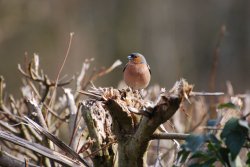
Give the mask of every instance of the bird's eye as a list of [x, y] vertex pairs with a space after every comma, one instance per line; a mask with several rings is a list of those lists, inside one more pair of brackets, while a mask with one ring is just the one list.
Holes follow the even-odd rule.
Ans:
[[130, 60], [134, 60], [138, 58], [139, 56], [136, 54], [133, 53], [129, 55], [128, 58]]
[[133, 58], [137, 58], [138, 56], [134, 54], [131, 54], [132, 59]]

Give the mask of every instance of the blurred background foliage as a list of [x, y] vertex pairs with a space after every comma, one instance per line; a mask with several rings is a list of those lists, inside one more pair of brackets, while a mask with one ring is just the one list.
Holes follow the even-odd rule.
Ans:
[[[158, 84], [163, 87], [170, 88], [175, 81], [181, 77], [185, 78], [196, 86], [196, 90], [208, 90], [214, 51], [218, 40], [221, 27], [226, 25], [226, 32], [221, 42], [216, 73], [216, 91], [226, 91], [225, 81], [230, 80], [238, 93], [249, 89], [250, 61], [250, 1], [244, 0], [219, 0], [201, 1], [191, 0], [187, 1], [165, 0], [133, 0], [123, 1], [109, 0], [105, 1], [95, 0], [55, 0], [51, 1], [33, 0], [0, 0], [0, 74], [5, 77], [8, 92], [18, 96], [21, 83], [19, 74], [16, 64], [25, 62], [25, 55], [31, 58], [34, 53], [39, 53], [42, 67], [51, 78], [55, 78], [66, 52], [70, 31], [75, 33], [69, 58], [63, 70], [63, 74], [73, 75], [80, 71], [84, 59], [94, 57], [96, 67], [109, 66], [117, 59], [121, 59], [126, 64], [128, 53], [139, 52], [145, 56], [152, 69], [152, 78], [151, 85]], [[116, 87], [122, 79], [122, 67], [94, 83], [98, 85]]]

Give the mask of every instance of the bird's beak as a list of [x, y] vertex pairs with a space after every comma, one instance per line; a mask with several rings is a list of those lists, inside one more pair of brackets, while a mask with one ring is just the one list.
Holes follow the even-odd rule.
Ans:
[[130, 60], [132, 60], [132, 56], [130, 54], [127, 58]]

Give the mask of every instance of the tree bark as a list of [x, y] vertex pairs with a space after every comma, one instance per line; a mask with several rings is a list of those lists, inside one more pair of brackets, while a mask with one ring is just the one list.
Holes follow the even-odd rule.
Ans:
[[118, 103], [111, 99], [108, 100], [106, 105], [109, 110], [114, 122], [118, 122], [115, 124], [113, 124], [113, 131], [117, 138], [118, 142], [118, 166], [120, 167], [131, 166], [140, 167], [144, 166], [145, 162], [144, 157], [152, 135], [159, 125], [163, 123], [169, 119], [177, 110], [182, 99], [177, 96], [166, 95], [162, 98], [159, 103], [155, 107], [150, 109], [151, 116], [149, 117], [144, 116], [142, 117], [138, 127], [132, 127], [131, 124], [126, 124], [132, 120], [132, 118], [127, 116], [127, 121], [124, 116], [122, 120], [118, 115], [124, 115], [124, 110], [123, 112], [122, 107], [118, 107]]
[[[187, 98], [193, 87], [184, 80], [180, 79], [169, 92], [160, 95], [158, 102], [155, 104], [150, 106], [146, 105], [146, 100], [142, 99], [139, 93], [128, 89], [127, 90], [107, 89], [96, 90], [92, 95], [98, 97], [96, 100], [88, 100], [83, 102], [84, 109], [82, 114], [88, 127], [90, 137], [96, 140], [92, 148], [92, 152], [96, 152], [98, 150], [102, 150], [94, 155], [93, 159], [95, 166], [101, 165], [101, 160], [105, 160], [102, 162], [106, 162], [104, 155], [109, 155], [107, 149], [111, 149], [112, 157], [109, 156], [109, 161], [114, 163], [106, 163], [100, 166], [109, 166], [128, 167], [126, 166], [140, 167], [145, 166], [145, 156], [149, 144], [156, 129], [163, 123], [170, 119], [178, 109], [182, 100]], [[109, 147], [102, 149], [104, 145], [103, 142], [111, 142], [115, 140], [118, 144], [118, 147]], [[97, 119], [101, 113], [107, 113], [107, 110], [111, 117], [100, 116], [104, 119]], [[99, 122], [106, 122], [102, 120], [112, 121], [112, 124], [106, 125]], [[96, 107], [101, 101], [103, 105]], [[133, 111], [130, 110], [132, 105]], [[114, 153], [117, 156], [113, 156]]]

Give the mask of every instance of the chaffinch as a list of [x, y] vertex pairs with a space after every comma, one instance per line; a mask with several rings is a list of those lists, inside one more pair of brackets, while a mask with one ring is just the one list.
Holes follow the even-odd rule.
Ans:
[[126, 65], [123, 70], [124, 80], [126, 84], [130, 87], [135, 90], [142, 89], [147, 87], [150, 81], [151, 77], [151, 71], [149, 66], [146, 61], [146, 60], [142, 54], [138, 53], [133, 53], [128, 56], [129, 61]]

